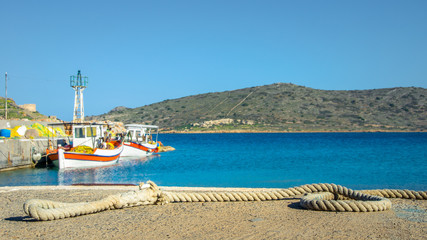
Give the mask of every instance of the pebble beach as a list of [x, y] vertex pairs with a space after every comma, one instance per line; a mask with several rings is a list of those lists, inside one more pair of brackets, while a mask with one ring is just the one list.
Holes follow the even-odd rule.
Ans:
[[[307, 210], [299, 206], [299, 196], [282, 200], [258, 202], [240, 202], [176, 203], [171, 203], [164, 205], [152, 205], [112, 210], [77, 217], [51, 221], [37, 221], [26, 215], [23, 210], [23, 203], [30, 199], [45, 199], [64, 202], [82, 202], [99, 200], [113, 194], [137, 190], [137, 186], [28, 186], [24, 187], [0, 187], [0, 224], [2, 228], [0, 239], [157, 239], [424, 239], [427, 234], [427, 200], [412, 200], [392, 199], [393, 206], [391, 210], [380, 212], [359, 213], [349, 212], [327, 212]], [[164, 187], [165, 191], [172, 187]]]

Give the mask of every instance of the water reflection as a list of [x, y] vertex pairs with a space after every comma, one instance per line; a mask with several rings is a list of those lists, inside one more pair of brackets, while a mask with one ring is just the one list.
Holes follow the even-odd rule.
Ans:
[[96, 167], [90, 168], [76, 168], [58, 169], [58, 185], [86, 184], [125, 183], [130, 180], [128, 176], [132, 169], [136, 169], [154, 159], [159, 158], [159, 155], [153, 155], [145, 157], [134, 159], [136, 158], [121, 159], [117, 164], [109, 166]]

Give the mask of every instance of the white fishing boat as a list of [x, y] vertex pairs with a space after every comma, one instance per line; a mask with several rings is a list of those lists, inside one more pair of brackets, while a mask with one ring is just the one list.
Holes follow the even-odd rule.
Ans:
[[55, 147], [52, 146], [52, 141], [49, 139], [49, 144], [47, 152], [47, 156], [52, 162], [56, 166], [61, 169], [66, 168], [93, 167], [111, 165], [117, 163], [124, 148], [123, 145], [122, 140], [111, 140], [111, 136], [108, 136], [108, 133], [104, 127], [104, 124], [88, 123], [63, 123], [66, 133], [69, 134], [68, 140], [63, 138], [60, 144]]
[[151, 155], [158, 152], [161, 145], [161, 142], [158, 141], [158, 133], [159, 127], [154, 125], [129, 124], [125, 126], [127, 132], [124, 138], [124, 143], [123, 141], [124, 148], [122, 154], [121, 152], [121, 157], [142, 157]]

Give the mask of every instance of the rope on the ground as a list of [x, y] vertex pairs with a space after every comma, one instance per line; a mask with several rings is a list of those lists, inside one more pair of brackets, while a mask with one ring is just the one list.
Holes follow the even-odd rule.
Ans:
[[383, 211], [391, 208], [391, 202], [388, 198], [399, 198], [427, 200], [427, 192], [423, 191], [399, 190], [371, 190], [355, 191], [339, 185], [331, 184], [310, 184], [292, 188], [276, 190], [227, 191], [207, 192], [200, 191], [196, 192], [176, 191], [161, 191], [155, 183], [150, 181], [145, 184], [140, 184], [140, 191], [133, 191], [121, 194], [111, 195], [101, 200], [83, 203], [64, 203], [45, 200], [32, 199], [24, 203], [24, 210], [26, 214], [38, 220], [53, 220], [94, 213], [111, 209], [117, 209], [142, 205], [159, 204], [163, 204], [175, 202], [224, 202], [247, 201], [258, 201], [279, 200], [298, 195], [304, 195], [299, 202], [301, 206], [308, 209], [328, 211], [343, 211], [362, 212]]
[[30, 216], [38, 220], [54, 220], [99, 212], [111, 209], [117, 209], [136, 206], [154, 204], [160, 199], [161, 192], [153, 182], [152, 185], [146, 185], [138, 191], [133, 191], [121, 194], [111, 195], [103, 199], [97, 201], [82, 203], [63, 203], [46, 200], [32, 199], [24, 203], [24, 212]]

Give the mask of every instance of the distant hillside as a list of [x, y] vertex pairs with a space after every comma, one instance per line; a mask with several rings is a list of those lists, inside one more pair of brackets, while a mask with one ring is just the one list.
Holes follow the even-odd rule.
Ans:
[[319, 90], [287, 83], [277, 83], [275, 84], [248, 88], [231, 91], [219, 92], [196, 95], [171, 100], [167, 100], [149, 105], [135, 108], [118, 107], [103, 115], [88, 117], [88, 119], [120, 121], [127, 123], [139, 123], [159, 125], [163, 130], [186, 131], [425, 131], [427, 127], [427, 113], [426, 104], [427, 89], [414, 87], [365, 90], [339, 91]]
[[[9, 98], [7, 99], [8, 119], [23, 119], [34, 120], [47, 119], [48, 117], [36, 111], [34, 112], [25, 109], [18, 106], [13, 99]], [[1, 97], [0, 98], [0, 119], [4, 119], [5, 117], [5, 98]]]

